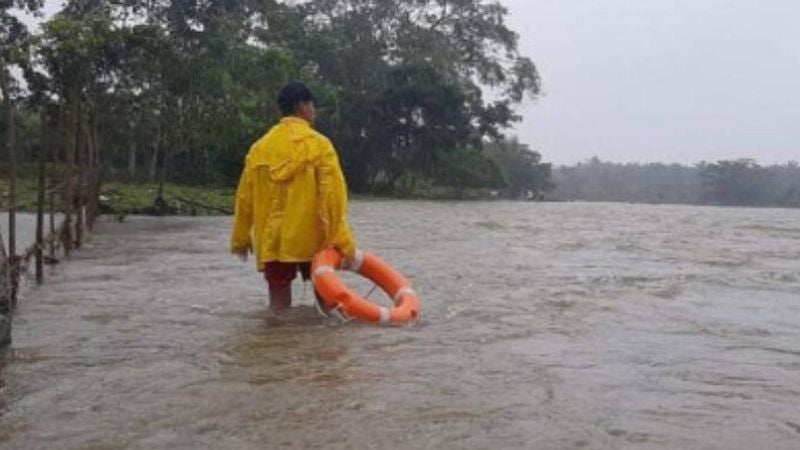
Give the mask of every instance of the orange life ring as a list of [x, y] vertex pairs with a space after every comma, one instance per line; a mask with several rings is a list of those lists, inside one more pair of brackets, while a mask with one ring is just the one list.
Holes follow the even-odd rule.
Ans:
[[[336, 248], [327, 248], [316, 254], [312, 263], [312, 278], [315, 289], [327, 306], [340, 313], [346, 318], [354, 318], [369, 322], [402, 324], [413, 321], [418, 317], [420, 306], [419, 300], [409, 281], [401, 274], [375, 255], [357, 250], [353, 260], [348, 260]], [[337, 269], [346, 269], [357, 273], [372, 281], [394, 300], [394, 307], [387, 308], [368, 301], [346, 286], [342, 280], [335, 273]]]

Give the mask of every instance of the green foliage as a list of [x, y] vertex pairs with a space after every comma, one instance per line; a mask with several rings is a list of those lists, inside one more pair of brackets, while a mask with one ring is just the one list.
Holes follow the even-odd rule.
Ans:
[[751, 159], [741, 159], [732, 161], [719, 161], [715, 163], [700, 163], [698, 168], [703, 188], [704, 200], [711, 203], [737, 206], [767, 204], [773, 203], [771, 180], [768, 176], [768, 172]]
[[[40, 139], [39, 141], [40, 120], [39, 116], [31, 113], [30, 109], [24, 108], [18, 108], [15, 112], [15, 119], [18, 153], [34, 156], [38, 154]], [[0, 144], [5, 142], [7, 128], [6, 118], [7, 113], [3, 108], [0, 108]], [[7, 152], [0, 152], [0, 161], [7, 161], [8, 156]]]
[[[494, 0], [417, 0], [404, 3], [392, 0], [312, 0], [294, 3], [271, 0], [211, 0], [204, 2], [185, 0], [68, 0], [60, 12], [42, 25], [42, 32], [33, 38], [9, 25], [1, 30], [5, 35], [34, 46], [24, 67], [28, 89], [23, 117], [44, 118], [52, 146], [64, 159], [72, 138], [90, 135], [102, 146], [104, 166], [112, 178], [154, 182], [169, 180], [186, 183], [234, 185], [250, 145], [280, 118], [274, 105], [278, 89], [289, 80], [299, 79], [310, 85], [318, 98], [318, 125], [336, 144], [350, 187], [357, 192], [409, 192], [420, 186], [451, 186], [456, 189], [511, 187], [546, 191], [549, 174], [538, 158], [518, 160], [527, 170], [515, 171], [486, 156], [484, 141], [501, 139], [504, 130], [519, 119], [512, 110], [516, 103], [539, 94], [540, 81], [534, 64], [517, 50], [518, 35], [505, 25], [507, 9]], [[37, 131], [25, 128], [24, 134], [35, 135]], [[29, 162], [33, 153], [23, 152]]]
[[21, 91], [13, 76], [10, 69], [15, 66], [25, 69], [30, 66], [30, 51], [31, 37], [29, 31], [23, 22], [13, 13], [14, 8], [28, 12], [36, 12], [42, 5], [42, 0], [0, 0], [0, 96], [6, 108], [10, 110], [14, 108], [10, 100], [19, 95]]
[[646, 203], [698, 203], [702, 202], [700, 180], [694, 168], [673, 164], [621, 164], [602, 161], [595, 157], [585, 162], [569, 167], [559, 167], [554, 170], [554, 180], [557, 187], [554, 192], [556, 198], [572, 200], [641, 202]]
[[458, 148], [477, 141], [473, 136], [468, 117], [460, 106], [465, 98], [457, 85], [449, 82], [430, 65], [410, 65], [394, 68], [389, 75], [390, 84], [377, 99], [377, 107], [371, 120], [382, 126], [376, 126], [373, 135], [373, 155], [371, 167], [378, 176], [382, 175], [389, 188], [393, 187], [396, 180], [409, 171], [430, 176], [438, 161], [449, 160], [448, 153], [455, 152]]
[[440, 159], [436, 165], [435, 181], [440, 185], [453, 187], [460, 193], [469, 188], [477, 188], [500, 189], [506, 185], [503, 175], [495, 162], [490, 159], [481, 151], [473, 147], [468, 147], [441, 154]]
[[539, 198], [554, 188], [551, 178], [551, 164], [541, 162], [541, 155], [515, 139], [495, 141], [488, 145], [487, 154], [500, 170], [505, 181], [504, 193], [507, 198]]
[[[230, 209], [234, 201], [235, 191], [231, 188], [220, 188], [216, 189], [166, 183], [163, 187], [163, 196], [171, 209], [177, 214], [188, 215], [215, 215], [226, 209]], [[152, 183], [137, 183], [112, 181], [105, 184], [101, 193], [104, 198], [103, 204], [107, 211], [118, 213], [143, 213], [153, 206], [153, 200], [158, 191], [159, 185]]]
[[[468, 147], [480, 148], [483, 137], [500, 138], [503, 129], [518, 119], [510, 107], [526, 95], [535, 96], [539, 91], [539, 78], [533, 63], [517, 52], [517, 35], [503, 23], [507, 10], [498, 3], [473, 0], [400, 2], [387, 0], [367, 1], [317, 0], [283, 8], [277, 35], [261, 34], [266, 43], [278, 42], [288, 47], [338, 90], [342, 119], [338, 127], [328, 130], [340, 150], [349, 185], [357, 191], [375, 190], [390, 191], [410, 171], [431, 175], [438, 161], [450, 160], [444, 154]], [[487, 104], [482, 94], [482, 86], [495, 90], [497, 100]]]
[[796, 162], [763, 167], [748, 159], [700, 163], [693, 167], [674, 164], [617, 164], [593, 159], [570, 167], [560, 167], [554, 170], [554, 179], [557, 186], [554, 192], [556, 198], [567, 200], [617, 201], [653, 203], [677, 203], [743, 206], [771, 206], [800, 207], [800, 168]]
[[17, 64], [23, 65], [27, 64], [29, 43], [30, 36], [29, 31], [23, 22], [19, 20], [13, 12], [14, 9], [22, 10], [28, 12], [37, 12], [42, 6], [44, 0], [0, 0], [0, 68], [5, 68], [4, 65]]
[[794, 207], [800, 207], [800, 164], [796, 161], [791, 161], [784, 165], [777, 165], [766, 167], [766, 175], [770, 182], [771, 201], [776, 205]]

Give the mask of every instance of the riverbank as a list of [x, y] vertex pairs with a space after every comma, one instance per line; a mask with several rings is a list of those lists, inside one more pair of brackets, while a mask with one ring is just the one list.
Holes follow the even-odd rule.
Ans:
[[[163, 203], [157, 201], [159, 183], [135, 182], [114, 180], [104, 182], [101, 189], [101, 214], [115, 214], [121, 217], [132, 214], [153, 215], [205, 216], [228, 215], [233, 213], [235, 198], [235, 186], [197, 186], [173, 183], [165, 183], [162, 194]], [[496, 192], [484, 190], [472, 190], [456, 191], [444, 188], [430, 188], [425, 190], [401, 195], [355, 194], [350, 198], [361, 200], [386, 200], [390, 199], [409, 200], [491, 200], [500, 198]], [[35, 212], [36, 208], [37, 189], [35, 179], [21, 178], [17, 183], [17, 209], [21, 212]], [[8, 208], [8, 181], [4, 179], [0, 181], [0, 211]]]
[[159, 187], [157, 183], [136, 183], [114, 181], [103, 184], [101, 191], [103, 196], [101, 202], [104, 213], [125, 214], [172, 215], [232, 215], [235, 196], [235, 188], [230, 187], [196, 186], [183, 185], [172, 183], [165, 183], [163, 189], [162, 196], [165, 203], [158, 205], [157, 200]]
[[[159, 211], [156, 201], [158, 194], [158, 183], [113, 181], [103, 182], [101, 190], [101, 213], [124, 215], [132, 214], [159, 215], [227, 215], [232, 213], [236, 189], [228, 187], [193, 186], [170, 183], [165, 183], [162, 194], [165, 203]], [[21, 212], [36, 212], [37, 189], [35, 180], [24, 178], [17, 181], [17, 209]], [[8, 180], [0, 180], [0, 210], [8, 210]]]

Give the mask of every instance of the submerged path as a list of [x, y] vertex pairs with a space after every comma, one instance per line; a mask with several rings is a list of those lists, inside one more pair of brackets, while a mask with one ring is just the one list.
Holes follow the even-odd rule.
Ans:
[[355, 201], [351, 212], [359, 244], [384, 256], [412, 279], [423, 300], [423, 322], [411, 327], [391, 328], [324, 322], [312, 308], [310, 293], [297, 284], [298, 305], [287, 318], [269, 318], [265, 313], [265, 285], [248, 262], [245, 266], [227, 253], [230, 218], [130, 218], [124, 223], [101, 221], [87, 243], [65, 263], [50, 268], [45, 286], [26, 285], [14, 323], [14, 343], [3, 356], [0, 374], [0, 448], [128, 448], [132, 449], [259, 448], [597, 448], [666, 449], [670, 448], [793, 449], [800, 437], [800, 211], [585, 204], [451, 203]]

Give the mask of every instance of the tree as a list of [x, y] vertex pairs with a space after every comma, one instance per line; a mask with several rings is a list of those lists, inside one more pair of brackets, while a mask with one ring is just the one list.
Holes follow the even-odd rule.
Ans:
[[502, 173], [495, 161], [485, 155], [481, 149], [473, 147], [467, 147], [444, 153], [438, 154], [440, 159], [435, 165], [434, 180], [440, 185], [455, 188], [457, 198], [463, 198], [466, 189], [500, 189], [506, 187], [506, 182]]
[[788, 164], [772, 166], [765, 168], [771, 183], [770, 192], [772, 193], [773, 200], [776, 205], [794, 207], [800, 207], [800, 164], [796, 161], [789, 161]]
[[[416, 0], [410, 3], [385, 0], [312, 0], [303, 2], [210, 0], [203, 2], [176, 0], [70, 0], [36, 39], [36, 62], [27, 72], [29, 103], [49, 112], [62, 146], [61, 158], [72, 171], [81, 161], [82, 147], [102, 149], [102, 158], [109, 175], [163, 182], [168, 179], [196, 183], [231, 183], [237, 178], [249, 146], [279, 117], [274, 106], [276, 92], [286, 82], [297, 78], [311, 85], [318, 98], [320, 114], [318, 127], [335, 141], [351, 188], [357, 191], [396, 192], [419, 180], [440, 183], [447, 179], [460, 186], [496, 182], [497, 166], [481, 153], [485, 140], [501, 138], [503, 131], [517, 119], [512, 106], [539, 93], [539, 78], [533, 63], [517, 51], [517, 35], [504, 24], [507, 10], [494, 0]], [[446, 166], [460, 173], [443, 177]]]
[[714, 163], [703, 162], [693, 166], [655, 163], [645, 164], [621, 164], [602, 161], [596, 157], [588, 161], [569, 167], [559, 167], [554, 170], [554, 179], [557, 186], [554, 192], [555, 197], [566, 200], [614, 201], [654, 203], [709, 204], [740, 206], [778, 206], [795, 207], [800, 206], [800, 168], [796, 162], [764, 167], [749, 159], [725, 160]]
[[719, 161], [715, 163], [701, 163], [699, 167], [704, 196], [707, 202], [729, 205], [755, 205], [764, 203], [768, 198], [768, 180], [766, 171], [753, 160], [749, 159], [740, 159], [732, 161]]
[[487, 155], [499, 168], [505, 184], [504, 192], [506, 197], [513, 198], [539, 198], [544, 194], [552, 190], [554, 185], [551, 179], [551, 164], [541, 162], [541, 154], [532, 150], [526, 145], [521, 143], [516, 139], [492, 141], [487, 146]]
[[[5, 135], [5, 144], [8, 156], [9, 168], [9, 190], [8, 194], [9, 202], [9, 242], [8, 255], [11, 278], [10, 287], [10, 298], [11, 304], [0, 305], [0, 313], [5, 313], [9, 306], [13, 306], [16, 296], [18, 265], [16, 251], [16, 225], [15, 212], [16, 206], [17, 148], [15, 115], [16, 111], [14, 97], [19, 95], [19, 90], [15, 80], [10, 71], [12, 66], [26, 67], [28, 62], [30, 38], [27, 28], [18, 18], [11, 13], [11, 9], [15, 6], [29, 11], [34, 11], [41, 7], [41, 0], [21, 0], [13, 1], [5, 0], [0, 3], [0, 95], [2, 99], [6, 126]], [[1, 339], [6, 340], [3, 335]]]
[[[536, 96], [541, 85], [533, 62], [518, 53], [516, 34], [504, 24], [507, 9], [498, 3], [478, 0], [424, 0], [401, 2], [389, 0], [314, 0], [281, 9], [289, 12], [278, 19], [277, 35], [261, 34], [264, 43], [285, 45], [325, 80], [337, 87], [342, 120], [338, 127], [328, 130], [339, 147], [350, 186], [359, 192], [378, 182], [390, 189], [406, 170], [425, 161], [437, 160], [435, 155], [424, 156], [425, 152], [447, 152], [472, 145], [480, 146], [481, 137], [500, 137], [502, 130], [518, 119], [510, 107], [528, 95]], [[435, 119], [435, 113], [456, 119], [452, 126], [423, 131]], [[423, 143], [422, 136], [448, 141], [445, 146]], [[485, 88], [493, 89], [497, 99], [488, 103], [482, 94]], [[440, 96], [429, 88], [430, 84], [446, 88]], [[268, 30], [273, 22], [267, 17]]]
[[646, 203], [701, 203], [700, 182], [697, 172], [694, 168], [675, 164], [652, 163], [648, 164], [624, 164], [602, 161], [596, 156], [589, 160], [570, 167], [557, 167], [553, 172], [556, 187], [553, 194], [558, 198], [573, 200], [641, 202]]

